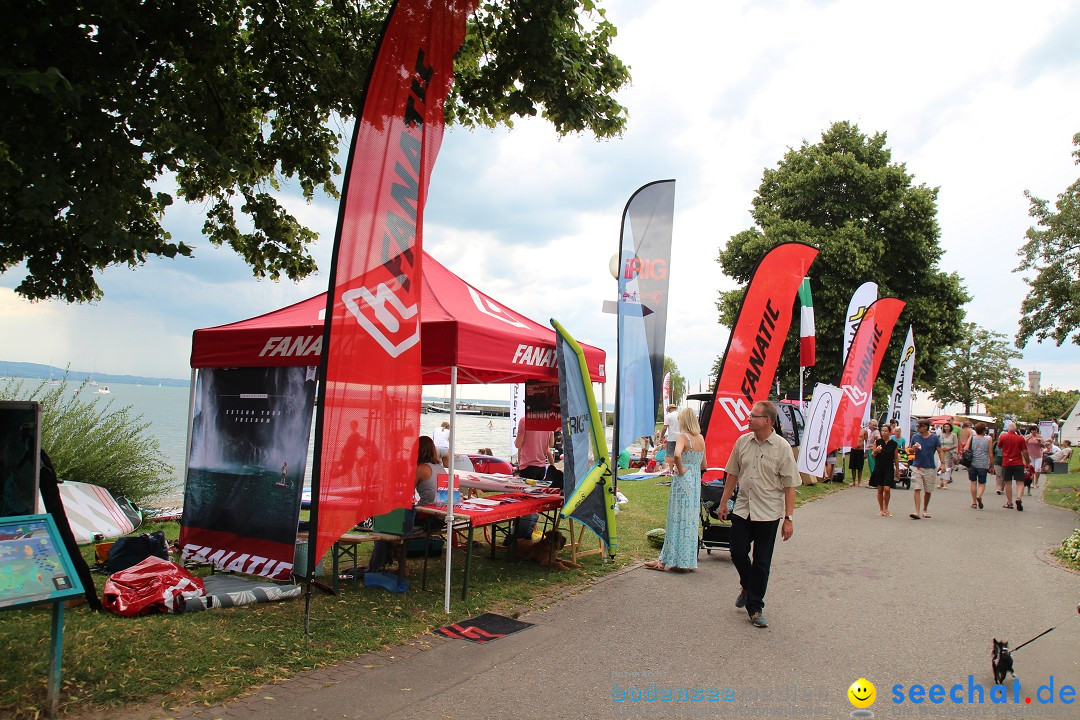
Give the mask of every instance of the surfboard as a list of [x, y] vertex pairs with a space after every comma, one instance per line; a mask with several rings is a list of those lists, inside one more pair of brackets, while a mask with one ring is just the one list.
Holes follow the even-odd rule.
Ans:
[[95, 485], [71, 481], [61, 481], [58, 486], [62, 502], [72, 531], [78, 544], [89, 544], [96, 539], [120, 537], [134, 531], [142, 522], [141, 513], [125, 500], [116, 498], [106, 489]]

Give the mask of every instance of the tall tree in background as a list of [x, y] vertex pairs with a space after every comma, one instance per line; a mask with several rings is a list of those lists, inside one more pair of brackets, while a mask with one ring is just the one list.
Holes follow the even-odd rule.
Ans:
[[[1016, 337], [1016, 346], [1023, 347], [1033, 336], [1038, 340], [1053, 339], [1059, 347], [1072, 335], [1071, 342], [1080, 345], [1080, 178], [1059, 195], [1054, 211], [1047, 202], [1024, 191], [1030, 202], [1029, 214], [1038, 223], [1026, 232], [1027, 241], [1019, 251], [1022, 260], [1016, 272], [1034, 271], [1036, 276], [1024, 278], [1032, 289], [1022, 303], [1020, 327]], [[1075, 162], [1080, 165], [1080, 132], [1073, 136]]]
[[[193, 247], [173, 240], [160, 223], [175, 197], [205, 205], [204, 233], [213, 245], [230, 245], [260, 277], [300, 279], [317, 269], [307, 247], [317, 238], [278, 202], [272, 192], [283, 181], [295, 182], [309, 201], [318, 188], [336, 198], [337, 152], [365, 85], [373, 50], [391, 3], [387, 0], [232, 0], [150, 3], [60, 3], [32, 0], [8, 6], [0, 32], [0, 225], [0, 273], [26, 262], [27, 275], [15, 291], [29, 299], [93, 300], [102, 297], [95, 273], [113, 264], [139, 266], [152, 256], [191, 256]], [[596, 0], [557, 0], [547, 3], [489, 0], [470, 17], [468, 34], [455, 62], [456, 80], [445, 111], [448, 122], [472, 126], [512, 125], [513, 118], [542, 114], [561, 134], [587, 131], [604, 138], [621, 132], [627, 113], [613, 96], [629, 79], [628, 70], [609, 49], [616, 32]]]
[[[671, 402], [676, 404], [680, 403], [686, 393], [686, 379], [680, 372], [677, 365], [673, 359], [665, 355], [664, 360], [664, 374], [671, 372], [671, 379], [670, 392]], [[660, 408], [660, 415], [662, 416], [664, 408]]]
[[[923, 388], [933, 385], [943, 350], [956, 344], [964, 330], [962, 304], [970, 300], [956, 274], [948, 274], [937, 268], [942, 252], [936, 215], [937, 190], [916, 184], [904, 165], [892, 162], [884, 132], [867, 137], [853, 123], [837, 122], [823, 132], [821, 142], [790, 149], [775, 169], [766, 169], [751, 211], [756, 225], [732, 237], [718, 258], [726, 274], [746, 284], [758, 260], [769, 250], [784, 241], [802, 241], [821, 250], [809, 273], [814, 289], [815, 322], [817, 331], [817, 365], [808, 373], [809, 387], [815, 382], [837, 382], [841, 376], [844, 315], [852, 292], [860, 283], [871, 280], [879, 284], [879, 296], [895, 296], [908, 303], [896, 327], [913, 324], [919, 354], [913, 382]], [[798, 387], [799, 360], [798, 323], [792, 324], [777, 375], [783, 389]], [[745, 291], [741, 288], [719, 294], [720, 322], [731, 327]], [[903, 344], [902, 339], [892, 341], [881, 367], [895, 371]]]
[[996, 418], [999, 426], [1006, 417], [1022, 422], [1029, 421], [1033, 416], [1030, 411], [1028, 399], [1030, 394], [1025, 390], [1014, 388], [1000, 393], [990, 398], [985, 401], [987, 414]]
[[1080, 392], [1075, 390], [1067, 391], [1050, 388], [1043, 390], [1037, 395], [1030, 398], [1031, 415], [1038, 420], [1058, 420], [1067, 418], [1080, 396]]
[[941, 354], [939, 371], [932, 389], [933, 398], [943, 405], [958, 403], [964, 405], [964, 412], [969, 413], [977, 402], [986, 400], [1022, 383], [1022, 372], [1011, 363], [1022, 358], [1021, 353], [1011, 346], [1006, 335], [987, 330], [972, 323], [964, 323], [962, 336], [956, 344]]

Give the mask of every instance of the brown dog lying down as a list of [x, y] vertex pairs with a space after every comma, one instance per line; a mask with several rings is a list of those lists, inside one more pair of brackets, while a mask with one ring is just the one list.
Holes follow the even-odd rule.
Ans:
[[[567, 542], [566, 537], [560, 532], [548, 530], [540, 540], [517, 539], [514, 544], [514, 554], [518, 559], [532, 561], [546, 567], [550, 564], [551, 569], [564, 570], [583, 567], [581, 565], [567, 560], [560, 560], [557, 556], [558, 551], [562, 549]], [[552, 543], [554, 543], [554, 554], [552, 550]]]

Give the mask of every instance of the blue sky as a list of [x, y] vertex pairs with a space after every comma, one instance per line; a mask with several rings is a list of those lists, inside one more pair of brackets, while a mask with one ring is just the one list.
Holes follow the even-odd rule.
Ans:
[[[714, 260], [729, 237], [751, 226], [749, 208], [764, 169], [775, 166], [788, 148], [815, 141], [832, 121], [852, 120], [866, 133], [886, 131], [894, 160], [905, 163], [917, 182], [938, 187], [944, 270], [959, 272], [974, 300], [967, 306], [968, 320], [1013, 337], [1027, 287], [1012, 269], [1030, 221], [1024, 190], [1052, 200], [1080, 175], [1073, 162], [1071, 138], [1080, 126], [1080, 5], [1062, 1], [1037, 3], [821, 2], [609, 1], [603, 4], [620, 31], [614, 49], [631, 67], [634, 82], [619, 95], [631, 118], [624, 137], [603, 141], [577, 136], [561, 138], [541, 120], [518, 121], [512, 131], [448, 130], [430, 187], [424, 245], [436, 258], [482, 290], [542, 323], [553, 316], [582, 340], [606, 348], [614, 365], [615, 321], [599, 309], [617, 290], [606, 268], [616, 248], [623, 205], [636, 188], [656, 179], [677, 179], [667, 350], [695, 390], [727, 342], [728, 330], [716, 322], [716, 293], [734, 286]], [[324, 272], [301, 283], [258, 281], [231, 251], [212, 248], [198, 236], [205, 207], [175, 206], [166, 219], [174, 236], [197, 246], [196, 259], [156, 259], [135, 270], [114, 267], [99, 276], [106, 297], [96, 304], [26, 303], [11, 292], [21, 277], [20, 268], [0, 276], [0, 324], [5, 342], [1, 359], [45, 363], [101, 372], [186, 378], [192, 330], [260, 314], [325, 290]], [[1031, 344], [1018, 368], [1042, 371], [1043, 387], [1080, 388], [1080, 347]], [[310, 204], [286, 187], [281, 199], [304, 222], [322, 234], [313, 252], [321, 268], [327, 269], [338, 207], [323, 197]], [[467, 396], [504, 398], [508, 390], [492, 388]]]

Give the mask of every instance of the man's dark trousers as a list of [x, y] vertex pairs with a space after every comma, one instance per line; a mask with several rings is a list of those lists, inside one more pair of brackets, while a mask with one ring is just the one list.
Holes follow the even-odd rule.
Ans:
[[[732, 561], [738, 571], [742, 588], [746, 590], [746, 609], [750, 617], [756, 612], [762, 612], [771, 566], [771, 560], [777, 536], [777, 530], [780, 520], [762, 521], [747, 520], [732, 513], [731, 518], [730, 552]], [[753, 547], [753, 562], [750, 561], [751, 544]]]

